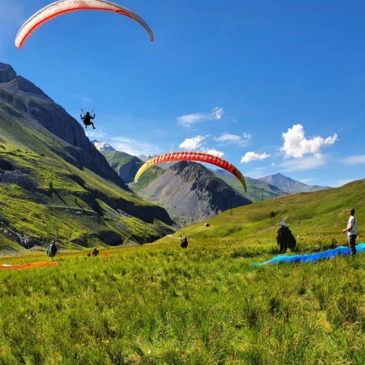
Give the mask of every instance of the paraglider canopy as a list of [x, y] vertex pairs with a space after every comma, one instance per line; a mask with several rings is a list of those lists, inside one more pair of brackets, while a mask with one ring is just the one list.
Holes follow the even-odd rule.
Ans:
[[148, 169], [153, 166], [158, 164], [170, 162], [183, 161], [195, 161], [209, 163], [215, 165], [228, 171], [232, 173], [241, 183], [245, 191], [247, 190], [246, 183], [244, 178], [240, 171], [233, 165], [227, 161], [217, 156], [201, 152], [172, 152], [163, 154], [150, 159], [144, 164], [140, 168], [137, 172], [135, 176], [134, 182], [136, 183], [141, 175]]
[[61, 15], [71, 12], [82, 10], [100, 10], [114, 12], [131, 18], [138, 22], [146, 29], [150, 36], [150, 40], [153, 41], [154, 37], [152, 30], [144, 20], [140, 16], [128, 9], [120, 5], [104, 0], [59, 0], [44, 7], [29, 18], [20, 28], [15, 39], [15, 46], [20, 49], [28, 37], [39, 27], [45, 23]]

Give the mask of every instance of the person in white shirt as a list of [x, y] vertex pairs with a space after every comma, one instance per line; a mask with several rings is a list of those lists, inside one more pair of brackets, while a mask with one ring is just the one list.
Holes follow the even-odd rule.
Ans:
[[357, 220], [355, 217], [355, 209], [352, 208], [347, 211], [348, 215], [349, 213], [349, 218], [347, 224], [347, 228], [343, 229], [342, 231], [343, 233], [347, 233], [348, 238], [348, 242], [351, 252], [352, 255], [356, 255], [356, 240], [358, 233], [357, 224]]

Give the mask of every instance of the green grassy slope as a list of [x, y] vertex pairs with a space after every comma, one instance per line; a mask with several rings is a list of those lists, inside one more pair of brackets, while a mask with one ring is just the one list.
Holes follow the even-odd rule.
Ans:
[[[7, 227], [15, 232], [21, 232], [31, 237], [33, 243], [44, 245], [58, 234], [60, 242], [64, 245], [73, 247], [73, 243], [87, 246], [105, 244], [121, 244], [125, 237], [132, 235], [137, 242], [147, 242], [158, 238], [166, 232], [167, 226], [159, 221], [147, 223], [115, 208], [129, 205], [129, 210], [135, 207], [148, 209], [154, 207], [131, 193], [126, 191], [86, 169], [77, 168], [60, 157], [58, 151], [65, 151], [64, 143], [43, 129], [34, 129], [1, 111], [4, 106], [0, 105], [0, 158], [12, 166], [15, 171], [8, 171], [6, 166], [0, 172], [0, 217]], [[0, 238], [0, 249], [14, 249], [15, 245], [11, 243], [6, 235]]]
[[[175, 237], [182, 235], [191, 237], [192, 239], [203, 240], [219, 239], [233, 242], [239, 240], [251, 245], [273, 244], [280, 221], [286, 221], [297, 238], [299, 249], [308, 245], [314, 245], [320, 247], [329, 246], [346, 241], [346, 236], [341, 233], [342, 228], [346, 227], [348, 216], [345, 210], [353, 206], [357, 211], [356, 216], [359, 222], [360, 238], [362, 230], [360, 226], [365, 225], [365, 180], [358, 180], [338, 188], [308, 193], [302, 193], [287, 195], [227, 211], [215, 216], [208, 220], [182, 229], [176, 233]], [[166, 237], [161, 240], [165, 242], [174, 238]], [[207, 221], [209, 227], [204, 226]]]
[[152, 182], [163, 174], [164, 174], [165, 170], [157, 166], [153, 166], [144, 172], [137, 182], [130, 185], [131, 189], [138, 194], [141, 191], [148, 187]]
[[224, 175], [214, 170], [211, 170], [221, 179], [223, 180], [240, 194], [251, 201], [256, 202], [264, 200], [271, 199], [284, 194], [281, 190], [269, 185], [266, 183], [257, 179], [253, 179], [248, 177], [245, 177], [247, 188], [246, 193], [243, 188], [241, 183], [237, 179], [237, 178], [230, 174]]
[[121, 163], [119, 164], [123, 164], [127, 163], [136, 158], [136, 157], [130, 155], [126, 153], [119, 151], [102, 151], [102, 153], [107, 159], [110, 164], [114, 162]]
[[[183, 251], [178, 244], [161, 243], [121, 249], [101, 250], [100, 257], [87, 257], [85, 253], [71, 254], [62, 253], [56, 256], [57, 266], [21, 269], [0, 269], [0, 315], [2, 327], [0, 334], [0, 364], [81, 364], [90, 365], [99, 364], [160, 365], [167, 364], [188, 365], [215, 364], [268, 364], [272, 365], [293, 364], [313, 365], [324, 364], [365, 364], [364, 307], [365, 253], [354, 257], [338, 257], [313, 263], [271, 265], [260, 267], [251, 266], [252, 261], [262, 261], [268, 254], [263, 246], [255, 251], [242, 240], [234, 242], [212, 237], [207, 241], [192, 240], [187, 249]], [[20, 264], [46, 261], [44, 255], [0, 258], [0, 264]]]

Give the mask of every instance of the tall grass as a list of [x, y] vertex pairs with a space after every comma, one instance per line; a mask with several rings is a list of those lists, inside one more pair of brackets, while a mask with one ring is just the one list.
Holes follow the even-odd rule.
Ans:
[[[332, 260], [303, 264], [284, 264], [260, 267], [250, 266], [253, 261], [263, 261], [270, 253], [263, 254], [239, 243], [233, 246], [217, 240], [213, 242], [193, 241], [185, 251], [176, 244], [155, 244], [139, 247], [109, 250], [109, 257], [87, 257], [85, 253], [73, 254], [62, 254], [57, 257], [58, 266], [19, 270], [0, 270], [0, 363], [5, 364], [349, 364], [365, 364], [365, 311], [364, 302], [365, 266], [362, 254], [355, 257], [338, 257]], [[45, 260], [44, 256], [33, 256], [0, 260], [9, 263]]]

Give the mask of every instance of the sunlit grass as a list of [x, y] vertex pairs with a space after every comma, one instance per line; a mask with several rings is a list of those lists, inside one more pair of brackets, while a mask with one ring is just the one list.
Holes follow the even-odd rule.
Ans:
[[[216, 240], [206, 243], [192, 240], [186, 250], [181, 249], [177, 242], [100, 251], [109, 256], [87, 257], [86, 253], [62, 253], [55, 258], [59, 266], [17, 270], [0, 270], [0, 321], [2, 328], [0, 336], [0, 362], [6, 364], [28, 363], [33, 364], [182, 364], [326, 364], [365, 363], [364, 335], [365, 313], [363, 306], [365, 275], [365, 266], [362, 254], [356, 257], [341, 257], [310, 264], [284, 264], [260, 267], [251, 266], [252, 262], [263, 261], [274, 247], [267, 247], [266, 254], [240, 243], [232, 245]], [[25, 257], [1, 258], [1, 264], [50, 260], [44, 255], [35, 254]]]

